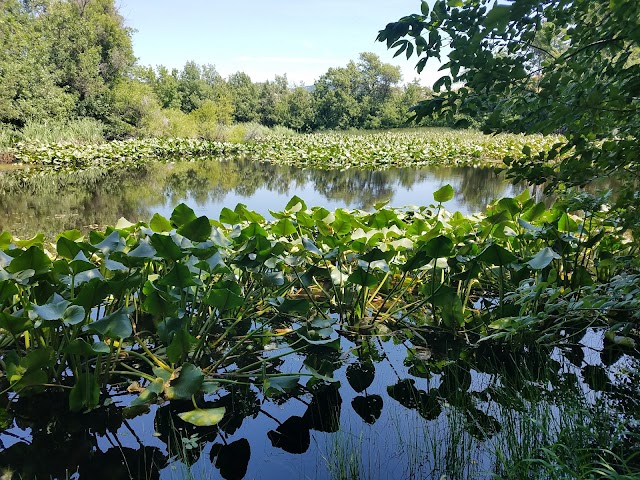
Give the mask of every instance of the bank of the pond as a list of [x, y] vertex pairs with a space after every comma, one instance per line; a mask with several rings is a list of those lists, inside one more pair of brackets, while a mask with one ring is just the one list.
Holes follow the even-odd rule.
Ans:
[[123, 168], [151, 161], [186, 160], [201, 158], [228, 159], [246, 158], [282, 165], [331, 169], [361, 168], [368, 169], [384, 169], [392, 167], [408, 167], [496, 164], [506, 157], [521, 158], [525, 145], [533, 153], [549, 149], [559, 138], [553, 136], [504, 134], [490, 136], [471, 130], [434, 129], [422, 129], [353, 133], [275, 134], [265, 135], [257, 140], [243, 143], [230, 143], [191, 139], [135, 139], [95, 145], [57, 144], [18, 144], [11, 153], [18, 162], [59, 170], [74, 170], [92, 167], [111, 168]]

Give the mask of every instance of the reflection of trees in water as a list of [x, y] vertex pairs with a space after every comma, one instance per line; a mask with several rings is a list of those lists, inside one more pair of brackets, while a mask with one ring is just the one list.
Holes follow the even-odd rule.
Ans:
[[491, 201], [512, 193], [513, 191], [518, 189], [508, 184], [503, 174], [497, 173], [494, 169], [488, 168], [460, 167], [434, 167], [430, 171], [434, 178], [444, 183], [450, 183], [454, 189], [457, 198], [461, 203], [465, 204], [470, 211], [483, 211]]
[[[173, 205], [183, 202], [196, 202], [200, 205], [221, 205], [228, 194], [232, 193], [248, 199], [261, 189], [287, 196], [310, 186], [328, 200], [359, 208], [371, 208], [375, 203], [389, 199], [398, 190], [411, 189], [429, 180], [452, 184], [460, 200], [474, 210], [482, 210], [489, 201], [505, 193], [505, 181], [490, 169], [458, 168], [434, 168], [422, 169], [396, 168], [383, 171], [372, 171], [351, 169], [344, 171], [291, 168], [248, 160], [238, 161], [202, 160], [204, 161], [149, 165], [145, 170], [96, 175], [84, 172], [64, 177], [49, 175], [32, 180], [29, 189], [0, 195], [0, 226], [22, 236], [42, 231], [50, 235], [72, 228], [84, 229], [93, 224], [102, 226], [115, 223], [120, 216], [132, 221], [149, 220], [153, 205]], [[430, 201], [432, 196], [426, 195], [426, 201]]]

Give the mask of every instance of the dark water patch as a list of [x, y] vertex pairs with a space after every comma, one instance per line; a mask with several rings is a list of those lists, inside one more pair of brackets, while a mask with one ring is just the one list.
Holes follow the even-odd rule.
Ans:
[[[134, 397], [121, 387], [113, 386], [99, 408], [87, 413], [67, 413], [67, 395], [57, 392], [20, 398], [8, 405], [6, 395], [1, 398], [4, 407], [3, 428], [0, 432], [0, 462], [7, 478], [124, 478], [344, 478], [462, 478], [490, 478], [493, 473], [514, 479], [531, 469], [522, 459], [538, 457], [543, 448], [553, 448], [558, 443], [595, 449], [616, 437], [617, 453], [633, 452], [634, 444], [628, 433], [638, 429], [640, 406], [637, 378], [629, 374], [640, 367], [639, 359], [623, 348], [616, 362], [606, 366], [599, 358], [611, 358], [601, 332], [589, 330], [581, 347], [586, 355], [563, 356], [566, 346], [543, 350], [484, 344], [473, 348], [457, 339], [424, 329], [419, 337], [407, 329], [379, 337], [341, 337], [342, 356], [327, 348], [313, 348], [316, 365], [322, 364], [325, 375], [331, 370], [337, 382], [329, 383], [308, 377], [293, 391], [272, 391], [268, 397], [254, 386], [229, 386], [197, 400], [201, 407], [226, 407], [225, 418], [215, 427], [196, 427], [181, 420], [179, 413], [194, 408], [188, 400], [150, 406], [147, 412], [132, 418], [125, 408]], [[289, 355], [279, 365], [279, 371], [298, 371], [305, 357]]]

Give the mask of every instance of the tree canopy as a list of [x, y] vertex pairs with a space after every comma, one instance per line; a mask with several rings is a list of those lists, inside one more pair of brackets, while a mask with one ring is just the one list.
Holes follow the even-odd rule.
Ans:
[[512, 0], [508, 2], [489, 0], [437, 0], [432, 8], [423, 0], [420, 12], [403, 17], [379, 32], [378, 39], [408, 58], [418, 56], [417, 69], [420, 73], [430, 59], [444, 60], [441, 69], [447, 72], [434, 85], [434, 91], [445, 90], [433, 99], [419, 103], [414, 109], [415, 117], [420, 118], [438, 113], [450, 116], [461, 113], [483, 116], [486, 132], [562, 132], [567, 140], [544, 155], [510, 162], [510, 172], [513, 177], [540, 184], [582, 186], [604, 176], [616, 175], [627, 183], [625, 203], [634, 210], [640, 202], [635, 190], [640, 172], [640, 144], [637, 139], [640, 125], [640, 3], [635, 0], [614, 0], [599, 2], [588, 0]]

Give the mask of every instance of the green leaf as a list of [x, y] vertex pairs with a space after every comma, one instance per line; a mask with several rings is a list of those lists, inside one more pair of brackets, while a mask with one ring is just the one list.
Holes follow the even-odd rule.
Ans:
[[263, 391], [267, 392], [270, 390], [274, 390], [279, 392], [283, 392], [293, 390], [298, 384], [300, 377], [295, 375], [286, 376], [267, 377], [264, 382], [263, 387]]
[[353, 272], [348, 278], [348, 280], [350, 283], [367, 287], [371, 287], [377, 285], [379, 281], [376, 275], [372, 273], [361, 268], [356, 268]]
[[205, 303], [219, 309], [221, 312], [236, 308], [244, 304], [244, 298], [226, 288], [221, 288], [217, 289], [212, 289], [205, 299]]
[[25, 251], [24, 251], [12, 260], [10, 264], [6, 269], [9, 273], [18, 273], [25, 270], [34, 270], [38, 274], [42, 274], [48, 271], [51, 266], [51, 261], [49, 258], [39, 246], [31, 246]]
[[502, 247], [496, 244], [491, 244], [482, 251], [476, 258], [479, 261], [491, 265], [501, 265], [503, 266], [513, 262], [517, 261], [517, 257]]
[[446, 258], [452, 256], [454, 253], [453, 247], [454, 247], [452, 240], [446, 236], [440, 235], [430, 240], [423, 246], [420, 248], [425, 252], [428, 257], [437, 258]]
[[496, 4], [488, 13], [484, 20], [483, 24], [487, 30], [487, 33], [494, 29], [500, 32], [504, 31], [509, 21], [510, 17], [511, 10], [511, 6], [507, 5]]
[[155, 213], [152, 218], [149, 225], [151, 229], [155, 232], [170, 232], [173, 228], [171, 222], [161, 215], [157, 213]]
[[208, 240], [212, 232], [212, 227], [207, 216], [201, 216], [182, 225], [177, 231], [177, 233], [195, 242], [202, 242]]
[[173, 268], [165, 275], [161, 279], [157, 281], [157, 285], [166, 286], [174, 286], [182, 289], [191, 286], [196, 286], [197, 284], [194, 280], [191, 272], [187, 266], [182, 264], [175, 264]]
[[226, 207], [224, 207], [221, 211], [219, 219], [221, 223], [232, 225], [236, 225], [236, 224], [240, 223], [241, 219], [239, 215], [235, 212]]
[[200, 390], [204, 380], [204, 376], [201, 369], [189, 363], [185, 363], [174, 371], [165, 388], [166, 397], [170, 400], [188, 400]]
[[439, 203], [443, 203], [448, 201], [453, 198], [455, 193], [453, 188], [451, 185], [447, 184], [435, 191], [433, 195], [435, 201]]
[[151, 259], [155, 257], [156, 251], [151, 245], [144, 241], [142, 241], [138, 246], [127, 254], [127, 257], [131, 258], [146, 259]]
[[81, 251], [81, 247], [74, 241], [68, 239], [68, 238], [62, 236], [57, 239], [56, 247], [57, 253], [62, 257], [71, 260], [75, 258], [77, 254]]
[[164, 388], [165, 379], [161, 378], [155, 378], [140, 394], [137, 398], [133, 400], [130, 404], [131, 408], [149, 403], [154, 402], [162, 392]]
[[307, 205], [302, 199], [297, 196], [293, 196], [289, 201], [285, 207], [285, 211], [295, 213], [302, 211], [307, 210]]
[[197, 339], [185, 329], [181, 328], [175, 333], [171, 342], [166, 351], [168, 360], [173, 363], [180, 363], [185, 355], [186, 356], [190, 351], [192, 346], [196, 344]]
[[289, 218], [283, 218], [272, 226], [271, 230], [273, 234], [280, 237], [292, 235], [296, 233], [297, 231], [294, 225]]
[[69, 343], [65, 349], [66, 353], [88, 357], [92, 357], [101, 354], [108, 354], [110, 350], [109, 346], [103, 342], [98, 342], [90, 344], [84, 338], [76, 338]]
[[219, 408], [203, 409], [197, 409], [190, 411], [179, 413], [178, 416], [184, 421], [193, 425], [202, 427], [213, 426], [220, 422], [224, 416], [225, 412], [225, 407], [217, 407]]
[[176, 243], [174, 236], [166, 235], [156, 233], [151, 236], [150, 242], [156, 250], [157, 255], [164, 259], [176, 261], [186, 256], [187, 252], [183, 251]]
[[197, 218], [194, 211], [184, 203], [180, 203], [173, 211], [170, 219], [172, 224], [176, 227], [180, 227], [194, 220]]
[[19, 335], [24, 332], [34, 327], [31, 320], [25, 315], [18, 316], [14, 316], [6, 312], [0, 311], [0, 329], [6, 330], [15, 336]]
[[89, 331], [93, 331], [98, 333], [105, 337], [116, 339], [125, 339], [131, 336], [133, 332], [131, 321], [129, 317], [130, 310], [124, 307], [122, 307], [111, 314], [91, 323], [86, 327]]
[[104, 253], [105, 255], [117, 251], [121, 251], [125, 248], [125, 244], [123, 240], [116, 229], [100, 242], [93, 246]]
[[12, 236], [9, 232], [5, 231], [4, 231], [0, 233], [0, 250], [6, 250], [10, 245], [12, 241]]
[[62, 318], [62, 323], [68, 326], [75, 325], [79, 324], [83, 322], [85, 318], [85, 311], [83, 307], [76, 305], [70, 305], [64, 312]]
[[549, 247], [546, 247], [541, 250], [530, 260], [526, 262], [532, 269], [536, 270], [540, 270], [545, 268], [555, 259], [561, 258], [562, 257]]

